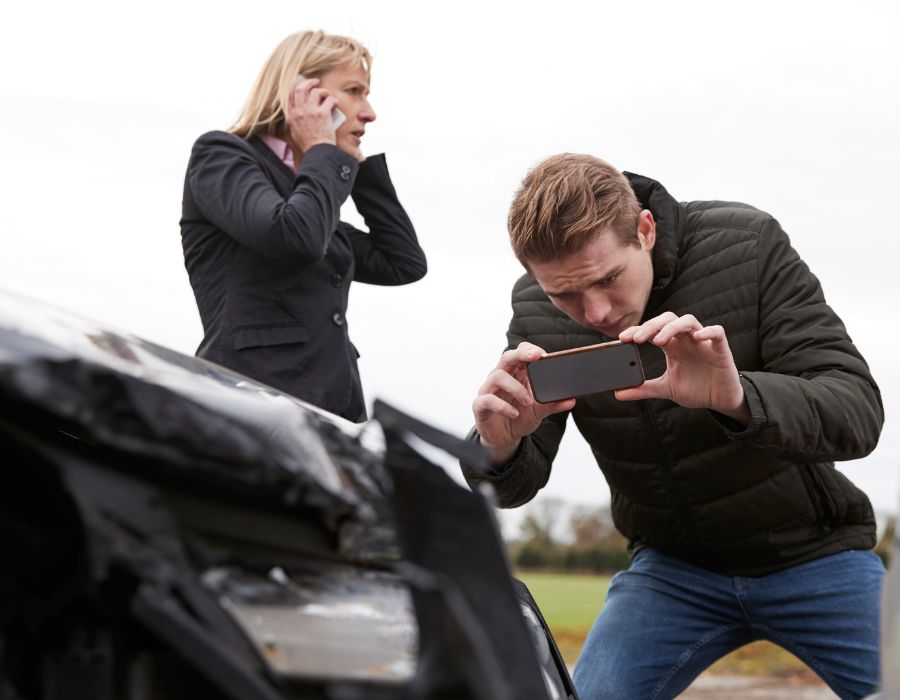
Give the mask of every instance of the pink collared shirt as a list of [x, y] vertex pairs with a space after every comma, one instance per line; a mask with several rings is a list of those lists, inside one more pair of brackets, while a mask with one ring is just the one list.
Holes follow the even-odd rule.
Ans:
[[286, 166], [290, 168], [292, 172], [297, 172], [297, 168], [295, 165], [293, 153], [287, 142], [275, 136], [265, 133], [260, 134], [261, 139]]

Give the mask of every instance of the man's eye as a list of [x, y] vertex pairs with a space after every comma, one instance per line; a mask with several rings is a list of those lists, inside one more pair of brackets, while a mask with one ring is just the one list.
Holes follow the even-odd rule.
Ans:
[[596, 283], [601, 286], [606, 286], [611, 284], [615, 282], [621, 273], [616, 273], [605, 278]]

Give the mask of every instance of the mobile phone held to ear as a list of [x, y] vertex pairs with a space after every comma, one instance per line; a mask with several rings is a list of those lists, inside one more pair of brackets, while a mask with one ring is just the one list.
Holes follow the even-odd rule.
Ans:
[[643, 369], [637, 347], [634, 343], [623, 343], [617, 340], [599, 344], [550, 353], [531, 363], [526, 368], [534, 397], [538, 403], [547, 403], [641, 385], [644, 381]]
[[[337, 107], [332, 108], [332, 118], [334, 131], [336, 131], [346, 122], [346, 117], [342, 111]], [[295, 87], [307, 79], [303, 75], [298, 75], [294, 83]]]

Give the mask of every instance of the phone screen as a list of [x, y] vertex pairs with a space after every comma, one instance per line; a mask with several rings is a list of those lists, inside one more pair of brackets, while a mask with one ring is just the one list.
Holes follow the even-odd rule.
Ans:
[[636, 344], [614, 341], [607, 343], [550, 354], [528, 365], [527, 370], [535, 399], [540, 403], [546, 403], [624, 388], [638, 386], [644, 382], [643, 370]]

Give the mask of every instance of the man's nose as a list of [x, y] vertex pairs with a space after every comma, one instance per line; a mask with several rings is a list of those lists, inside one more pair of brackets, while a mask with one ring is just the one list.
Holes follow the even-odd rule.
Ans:
[[586, 322], [590, 325], [597, 326], [603, 326], [608, 321], [608, 317], [611, 310], [611, 305], [605, 295], [598, 293], [586, 295], [584, 303], [584, 314]]

